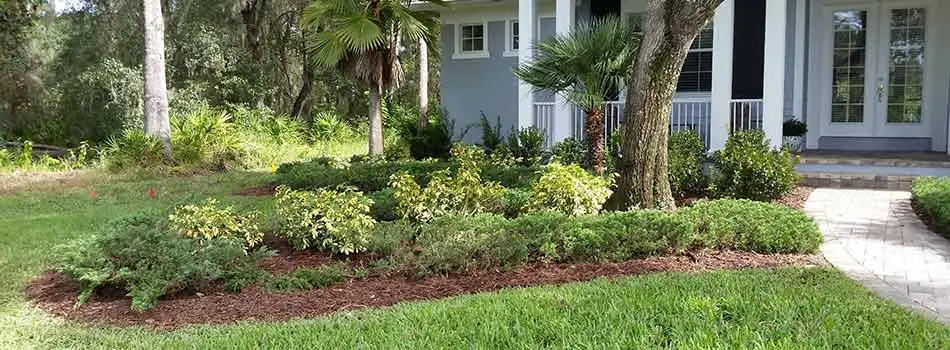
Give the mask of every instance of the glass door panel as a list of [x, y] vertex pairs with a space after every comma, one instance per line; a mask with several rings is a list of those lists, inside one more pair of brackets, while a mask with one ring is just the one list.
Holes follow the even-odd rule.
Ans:
[[921, 123], [923, 116], [923, 103], [925, 50], [926, 38], [926, 12], [924, 8], [896, 8], [887, 12], [889, 17], [887, 73], [888, 87], [886, 91], [886, 123]]
[[841, 10], [832, 12], [833, 43], [832, 50], [833, 55], [832, 59], [831, 118], [831, 123], [863, 123], [865, 119], [865, 102], [867, 74], [868, 10]]

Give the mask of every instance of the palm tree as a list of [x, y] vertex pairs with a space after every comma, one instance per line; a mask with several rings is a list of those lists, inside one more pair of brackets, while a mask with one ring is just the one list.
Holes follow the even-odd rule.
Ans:
[[[403, 40], [411, 44], [424, 39], [430, 46], [434, 43], [439, 24], [436, 14], [430, 11], [418, 10], [409, 7], [411, 0], [315, 0], [304, 10], [302, 21], [309, 34], [307, 50], [313, 64], [337, 68], [351, 79], [367, 87], [370, 95], [369, 110], [369, 155], [379, 155], [383, 154], [383, 145], [381, 103], [383, 96], [399, 85], [404, 73], [399, 57]], [[422, 2], [442, 5], [444, 0], [423, 0]]]
[[586, 113], [586, 135], [589, 164], [596, 173], [601, 174], [605, 171], [604, 144], [604, 120], [603, 107], [610, 94], [615, 94], [624, 87], [640, 42], [629, 39], [636, 36], [635, 26], [616, 17], [607, 17], [581, 26], [571, 33], [554, 37], [537, 43], [535, 58], [529, 63], [515, 70], [515, 75], [539, 90], [552, 91], [565, 97], [567, 101], [580, 107]]

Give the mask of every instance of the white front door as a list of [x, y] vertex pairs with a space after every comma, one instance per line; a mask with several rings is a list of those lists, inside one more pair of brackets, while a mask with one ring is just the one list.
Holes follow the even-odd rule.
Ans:
[[930, 2], [912, 1], [877, 1], [849, 2], [845, 5], [828, 5], [823, 8], [820, 24], [825, 40], [819, 49], [822, 57], [820, 64], [825, 73], [816, 79], [826, 79], [822, 93], [822, 136], [879, 137], [932, 137], [925, 100], [929, 94], [926, 82], [932, 65], [927, 56], [927, 46], [934, 32], [931, 28], [935, 19]]

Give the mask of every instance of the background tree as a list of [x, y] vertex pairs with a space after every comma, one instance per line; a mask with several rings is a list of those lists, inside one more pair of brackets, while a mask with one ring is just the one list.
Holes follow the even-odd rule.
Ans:
[[623, 210], [637, 207], [675, 210], [669, 179], [667, 146], [669, 135], [669, 117], [672, 107], [672, 100], [681, 69], [693, 40], [713, 17], [717, 6], [723, 0], [649, 0], [647, 13], [644, 18], [640, 48], [631, 71], [631, 82], [627, 90], [625, 102], [624, 123], [621, 130], [621, 158], [618, 165], [619, 178], [617, 188], [607, 203], [608, 209]]
[[418, 90], [419, 96], [418, 101], [419, 117], [418, 121], [420, 130], [424, 129], [428, 123], [428, 105], [429, 101], [428, 96], [428, 78], [429, 74], [428, 65], [428, 45], [425, 39], [419, 39], [419, 52], [418, 56], [419, 66], [419, 73]]
[[158, 138], [163, 145], [164, 155], [168, 158], [172, 157], [171, 140], [171, 131], [169, 119], [167, 88], [165, 72], [164, 20], [162, 14], [161, 4], [160, 0], [144, 0], [143, 7], [144, 29], [144, 126], [145, 134]]
[[607, 17], [582, 26], [569, 34], [561, 35], [539, 42], [536, 46], [536, 57], [528, 64], [515, 70], [516, 76], [540, 90], [548, 90], [562, 95], [571, 103], [580, 107], [586, 113], [586, 139], [588, 147], [588, 161], [593, 170], [599, 175], [605, 171], [604, 138], [605, 129], [603, 108], [605, 101], [622, 89], [629, 73], [639, 44], [635, 28], [632, 24], [615, 17]]
[[[399, 56], [402, 41], [413, 42], [421, 40], [431, 43], [435, 41], [439, 23], [434, 13], [410, 9], [410, 0], [315, 0], [305, 10], [303, 16], [304, 27], [311, 31], [307, 52], [314, 64], [326, 67], [335, 67], [355, 81], [369, 89], [369, 155], [383, 155], [383, 128], [381, 108], [383, 97], [402, 81], [404, 72]], [[426, 0], [430, 2], [441, 4], [442, 0]]]

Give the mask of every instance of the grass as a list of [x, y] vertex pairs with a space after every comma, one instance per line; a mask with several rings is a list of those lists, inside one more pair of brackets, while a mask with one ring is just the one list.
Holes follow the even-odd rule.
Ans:
[[[566, 348], [577, 349], [699, 348], [862, 349], [950, 349], [950, 329], [875, 297], [836, 271], [825, 269], [757, 270], [695, 274], [661, 274], [613, 281], [603, 280], [562, 286], [504, 290], [500, 292], [401, 305], [386, 309], [339, 313], [325, 318], [274, 323], [245, 322], [228, 326], [193, 326], [166, 333], [140, 328], [90, 327], [52, 317], [31, 307], [22, 294], [27, 281], [44, 270], [50, 260], [50, 247], [96, 230], [99, 225], [116, 216], [143, 209], [163, 209], [185, 200], [214, 196], [237, 207], [269, 209], [270, 199], [230, 196], [239, 189], [259, 185], [271, 179], [268, 173], [244, 172], [185, 178], [125, 178], [120, 181], [92, 176], [82, 182], [0, 196], [0, 337], [0, 349], [52, 348], [57, 349], [239, 349], [250, 348], [297, 349], [387, 348], [428, 349], [459, 348], [484, 349]], [[156, 200], [148, 199], [148, 188], [157, 190]], [[97, 191], [97, 199], [90, 198], [90, 189]]]

